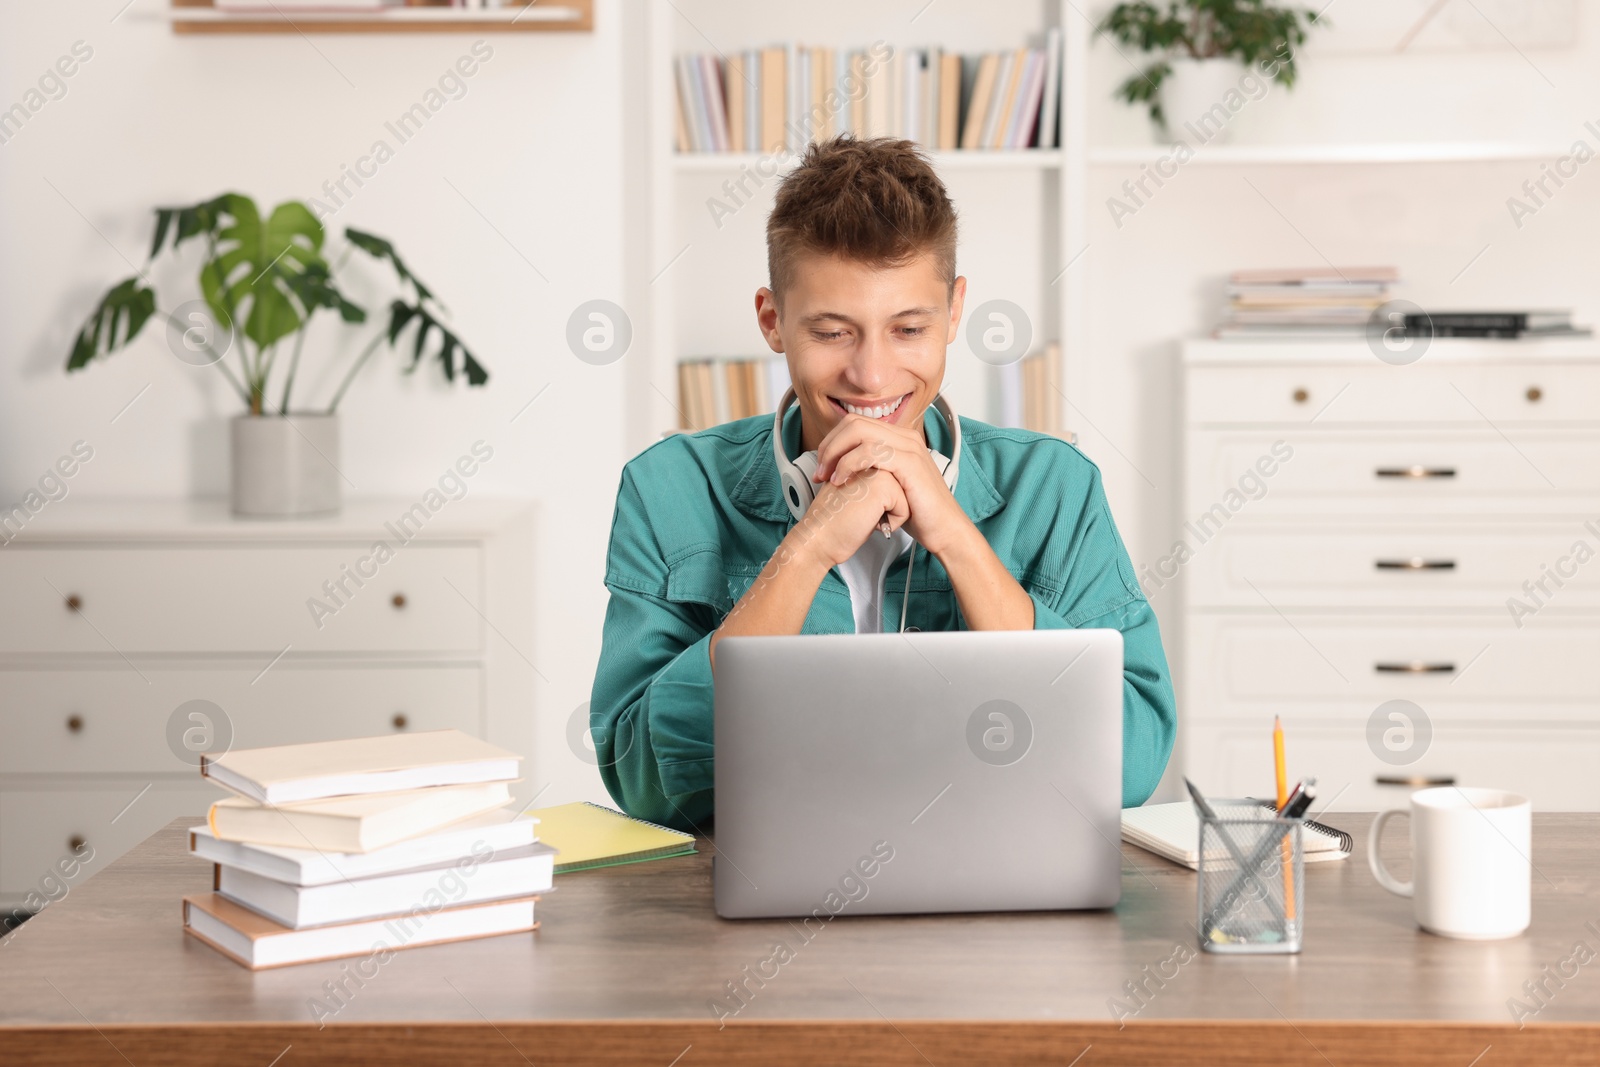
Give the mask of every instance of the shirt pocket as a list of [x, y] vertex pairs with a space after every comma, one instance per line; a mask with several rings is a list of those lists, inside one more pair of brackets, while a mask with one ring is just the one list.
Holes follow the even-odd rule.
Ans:
[[1058, 602], [1061, 592], [1059, 586], [1053, 581], [1036, 572], [1029, 572], [1016, 579], [1021, 587], [1040, 602], [1048, 606], [1053, 606]]
[[669, 566], [666, 590], [666, 599], [673, 602], [701, 605], [714, 614], [719, 621], [731, 608], [735, 598], [733, 583], [725, 572], [720, 554], [714, 550], [707, 549], [687, 556]]

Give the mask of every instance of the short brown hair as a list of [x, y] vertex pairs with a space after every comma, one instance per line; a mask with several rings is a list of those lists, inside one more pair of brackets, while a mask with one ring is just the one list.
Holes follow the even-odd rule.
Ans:
[[942, 278], [953, 293], [956, 270], [957, 217], [944, 185], [928, 160], [910, 140], [887, 138], [860, 140], [848, 133], [826, 141], [809, 144], [800, 163], [781, 181], [767, 225], [769, 284], [778, 302], [793, 279], [796, 258], [805, 252], [834, 255], [880, 267], [902, 266], [920, 254], [932, 253]]

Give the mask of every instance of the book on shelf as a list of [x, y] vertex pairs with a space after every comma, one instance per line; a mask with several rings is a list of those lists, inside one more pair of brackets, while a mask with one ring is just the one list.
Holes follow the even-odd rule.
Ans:
[[1050, 434], [1060, 434], [1062, 425], [1061, 360], [1059, 343], [1051, 342], [1040, 351], [1021, 360], [1024, 376], [1023, 396], [1024, 400], [1023, 428]]
[[1340, 341], [1360, 340], [1366, 336], [1364, 328], [1345, 326], [1327, 326], [1323, 327], [1305, 326], [1259, 326], [1221, 325], [1213, 330], [1211, 336], [1219, 340], [1276, 341]]
[[707, 113], [707, 123], [712, 135], [715, 151], [729, 151], [729, 136], [724, 102], [726, 90], [722, 80], [720, 66], [714, 57], [703, 53], [699, 56], [700, 72], [700, 90]]
[[1399, 270], [1393, 266], [1363, 267], [1347, 267], [1279, 268], [1240, 270], [1232, 273], [1229, 280], [1232, 285], [1288, 285], [1311, 286], [1368, 285], [1391, 285], [1400, 282]]
[[763, 357], [737, 358], [693, 358], [680, 361], [678, 368], [680, 429], [692, 432], [725, 422], [773, 412], [790, 384], [785, 360], [781, 356], [772, 355]]
[[999, 368], [999, 397], [998, 424], [1060, 436], [1062, 423], [1061, 360], [1059, 343], [1053, 341], [1016, 362]]
[[799, 151], [805, 143], [848, 131], [862, 138], [887, 136], [910, 139], [931, 150], [1058, 148], [1063, 41], [1058, 27], [1044, 32], [1043, 42], [968, 56], [940, 48], [833, 48], [790, 43], [729, 53], [684, 53], [673, 61], [676, 87], [675, 144], [680, 153]]
[[1282, 339], [1286, 337], [1317, 338], [1357, 338], [1364, 336], [1374, 318], [1389, 300], [1389, 287], [1399, 281], [1398, 269], [1388, 266], [1347, 267], [1281, 268], [1235, 271], [1229, 277], [1226, 291], [1228, 302], [1224, 317], [1212, 335], [1218, 338]]
[[1046, 59], [1038, 143], [1041, 147], [1053, 149], [1060, 147], [1061, 84], [1063, 56], [1063, 43], [1061, 31], [1058, 27], [1051, 27], [1046, 34]]
[[693, 90], [694, 83], [688, 56], [678, 56], [673, 63], [675, 86], [677, 147], [680, 152], [690, 151], [692, 146], [702, 143], [703, 134], [695, 127], [699, 112], [688, 103], [697, 95]]
[[1414, 313], [1403, 316], [1406, 334], [1421, 337], [1508, 339], [1550, 337], [1585, 337], [1593, 335], [1591, 328], [1576, 326], [1572, 320], [1572, 309], [1540, 309], [1520, 311], [1463, 311]]
[[939, 57], [938, 93], [933, 97], [937, 102], [932, 112], [932, 116], [936, 133], [927, 143], [941, 149], [953, 148], [958, 144], [959, 114], [963, 83], [962, 69], [962, 59], [961, 55], [941, 53]]
[[965, 115], [960, 149], [976, 149], [979, 145], [986, 117], [990, 110], [990, 103], [993, 98], [1000, 60], [1000, 53], [989, 53], [980, 57], [977, 62], [975, 79], [963, 108]]
[[[762, 49], [761, 54], [761, 78], [756, 88], [757, 107], [761, 116], [760, 138], [754, 150], [763, 153], [771, 152], [784, 143], [786, 76], [786, 50], [782, 47]], [[700, 151], [714, 151], [709, 144], [703, 142], [696, 147]]]
[[[726, 67], [726, 111], [729, 146], [729, 151], [740, 152], [746, 151], [746, 86], [748, 78], [745, 53], [735, 52], [728, 56]], [[684, 146], [680, 144], [677, 151], [685, 151]]]
[[1012, 127], [1018, 119], [1021, 87], [1026, 75], [1026, 68], [1031, 59], [1031, 50], [1023, 48], [1013, 52], [1005, 65], [1005, 90], [995, 111], [994, 128], [984, 147], [992, 149], [1008, 147]]

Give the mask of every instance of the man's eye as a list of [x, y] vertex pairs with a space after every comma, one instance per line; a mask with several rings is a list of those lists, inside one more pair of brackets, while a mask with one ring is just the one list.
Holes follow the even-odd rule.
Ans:
[[906, 335], [914, 337], [919, 336], [926, 332], [927, 326], [919, 326], [915, 327], [903, 327], [902, 330]]
[[825, 341], [838, 339], [844, 335], [844, 331], [839, 331], [814, 331], [814, 338]]

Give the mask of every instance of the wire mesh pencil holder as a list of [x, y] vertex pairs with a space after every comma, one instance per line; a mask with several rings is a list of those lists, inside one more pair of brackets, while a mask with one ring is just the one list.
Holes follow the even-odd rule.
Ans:
[[1201, 949], [1216, 953], [1297, 953], [1301, 950], [1303, 919], [1303, 819], [1283, 818], [1254, 800], [1211, 800], [1214, 817], [1201, 816], [1197, 889], [1197, 925]]

